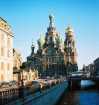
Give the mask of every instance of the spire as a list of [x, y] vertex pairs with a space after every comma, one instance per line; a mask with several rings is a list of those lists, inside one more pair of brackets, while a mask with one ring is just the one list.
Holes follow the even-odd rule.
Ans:
[[49, 15], [49, 20], [50, 22], [49, 27], [53, 27], [54, 25], [54, 16], [53, 15]]
[[35, 50], [34, 42], [32, 40], [31, 51], [31, 57], [34, 53], [34, 48]]

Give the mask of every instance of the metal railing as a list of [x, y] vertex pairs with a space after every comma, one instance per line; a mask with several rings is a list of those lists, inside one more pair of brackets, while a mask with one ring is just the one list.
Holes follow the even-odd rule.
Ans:
[[0, 89], [0, 105], [4, 105], [12, 101], [13, 99], [13, 101], [17, 99], [18, 99], [19, 95], [19, 88], [17, 87], [13, 87], [15, 88], [8, 88]]

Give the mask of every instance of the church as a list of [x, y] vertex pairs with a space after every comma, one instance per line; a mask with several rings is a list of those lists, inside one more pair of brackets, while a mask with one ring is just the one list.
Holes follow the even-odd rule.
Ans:
[[57, 31], [54, 22], [54, 17], [51, 15], [49, 15], [49, 25], [46, 32], [44, 38], [42, 35], [38, 40], [38, 47], [37, 52], [33, 51], [35, 50], [35, 47], [33, 43], [32, 44], [31, 48], [31, 52], [30, 56], [27, 57], [26, 66], [29, 72], [29, 68], [31, 70], [37, 70], [40, 77], [47, 76], [53, 77], [65, 76], [72, 72], [76, 71], [78, 70], [77, 61], [77, 53], [75, 44], [74, 35], [73, 29], [69, 26], [66, 28], [65, 33], [65, 38], [64, 42], [63, 40]]

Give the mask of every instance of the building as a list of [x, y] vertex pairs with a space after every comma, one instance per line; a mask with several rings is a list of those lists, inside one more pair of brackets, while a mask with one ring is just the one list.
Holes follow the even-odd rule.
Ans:
[[99, 58], [98, 58], [94, 60], [95, 72], [95, 73], [99, 75]]
[[21, 80], [28, 81], [29, 81], [33, 80], [38, 79], [38, 70], [35, 68], [30, 68], [30, 65], [29, 64], [31, 63], [27, 62], [23, 62], [21, 68], [20, 75], [21, 73]]
[[22, 71], [20, 67], [22, 66], [22, 58], [20, 52], [14, 48], [13, 51], [13, 80], [16, 80], [17, 81], [21, 79], [21, 73]]
[[57, 31], [54, 23], [54, 19], [52, 15], [49, 15], [49, 25], [47, 29], [47, 33], [46, 31], [44, 38], [42, 35], [38, 40], [38, 49], [36, 53], [34, 53], [34, 52], [35, 47], [33, 43], [31, 47], [31, 52], [30, 56], [27, 57], [27, 61], [26, 62], [27, 66], [25, 66], [31, 69], [35, 69], [38, 70], [39, 76], [52, 76], [50, 77], [55, 76], [53, 77], [65, 76], [67, 75], [67, 71], [70, 72], [76, 71], [78, 70], [77, 63], [77, 54], [75, 44], [74, 36], [72, 28], [70, 27], [71, 26], [67, 27], [65, 34], [67, 35], [65, 36], [66, 38], [64, 42], [63, 40]]
[[6, 22], [8, 21], [6, 21], [2, 18], [0, 16], [0, 81], [8, 81], [13, 80], [13, 34], [11, 30], [11, 26]]
[[98, 58], [94, 60], [93, 63], [90, 64], [86, 66], [84, 65], [82, 69], [84, 73], [88, 73], [89, 71], [90, 75], [90, 76], [94, 76], [99, 75], [99, 58]]
[[38, 79], [38, 71], [34, 69], [24, 69], [22, 73], [24, 73], [20, 76], [22, 77], [23, 75], [23, 78], [21, 78], [25, 81], [30, 81]]
[[95, 74], [95, 67], [94, 63], [89, 64], [87, 66], [85, 65], [84, 64], [82, 70], [84, 75], [89, 74], [89, 76], [95, 76], [96, 72]]

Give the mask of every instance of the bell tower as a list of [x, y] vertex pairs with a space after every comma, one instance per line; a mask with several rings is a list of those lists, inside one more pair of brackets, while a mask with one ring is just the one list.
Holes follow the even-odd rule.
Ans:
[[[64, 45], [65, 45], [65, 58], [66, 58], [66, 61], [65, 64], [67, 64], [67, 65], [69, 64], [72, 65], [73, 68], [74, 70], [74, 65], [75, 67], [77, 66], [77, 51], [76, 51], [75, 40], [74, 40], [74, 32], [73, 32], [73, 29], [70, 26], [67, 27], [66, 31], [65, 31], [66, 39], [65, 39]], [[76, 65], [76, 66], [75, 65]]]

